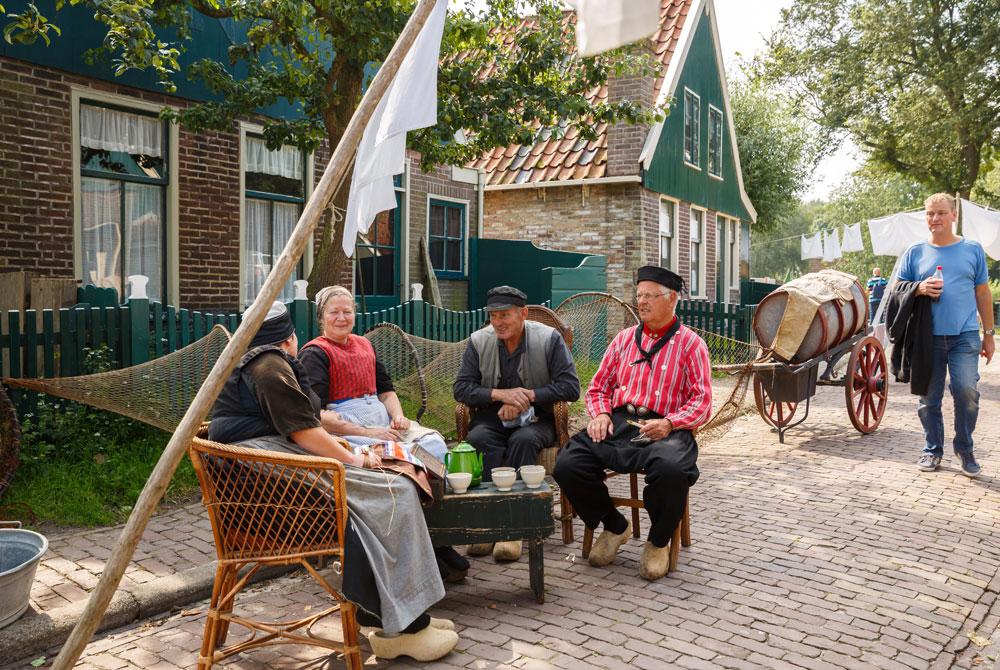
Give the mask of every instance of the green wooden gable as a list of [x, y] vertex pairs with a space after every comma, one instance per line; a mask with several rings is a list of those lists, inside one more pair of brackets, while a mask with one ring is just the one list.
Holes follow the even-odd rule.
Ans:
[[[669, 115], [665, 120], [651, 161], [644, 175], [644, 186], [662, 194], [748, 221], [753, 218], [743, 202], [737, 173], [738, 169], [733, 149], [723, 81], [712, 32], [712, 21], [703, 8], [697, 18], [698, 22], [669, 107]], [[684, 163], [684, 93], [686, 88], [700, 97], [700, 122], [699, 171]], [[722, 152], [722, 180], [708, 175], [709, 118], [710, 105], [723, 113]], [[679, 45], [674, 57], [683, 57], [683, 52]]]

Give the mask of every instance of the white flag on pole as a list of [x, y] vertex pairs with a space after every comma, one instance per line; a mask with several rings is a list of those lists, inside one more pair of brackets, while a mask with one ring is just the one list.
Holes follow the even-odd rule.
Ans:
[[349, 196], [342, 243], [345, 254], [349, 257], [353, 256], [357, 233], [367, 234], [376, 214], [396, 207], [393, 176], [404, 171], [406, 132], [434, 125], [437, 117], [437, 79], [440, 44], [444, 28], [447, 0], [438, 0], [429, 18], [404, 58], [396, 75], [366, 127], [357, 151]]
[[576, 9], [576, 33], [578, 54], [582, 57], [588, 57], [648, 37], [654, 33], [659, 25], [660, 0], [567, 0], [567, 4]]
[[855, 252], [864, 250], [861, 228], [861, 222], [855, 224], [844, 228], [843, 240], [841, 247], [841, 252]]

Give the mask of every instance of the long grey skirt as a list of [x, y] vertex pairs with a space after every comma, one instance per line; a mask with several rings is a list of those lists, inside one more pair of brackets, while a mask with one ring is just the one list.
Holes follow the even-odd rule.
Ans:
[[[345, 469], [349, 523], [360, 539], [378, 592], [381, 612], [369, 612], [380, 617], [386, 633], [398, 633], [445, 595], [444, 590], [415, 485], [404, 476], [390, 471], [370, 470], [347, 465]], [[239, 446], [286, 453], [313, 455], [280, 436], [268, 436], [240, 442]], [[345, 565], [344, 595], [350, 598], [350, 572]], [[349, 556], [344, 564], [353, 562]], [[363, 609], [365, 602], [357, 602]]]

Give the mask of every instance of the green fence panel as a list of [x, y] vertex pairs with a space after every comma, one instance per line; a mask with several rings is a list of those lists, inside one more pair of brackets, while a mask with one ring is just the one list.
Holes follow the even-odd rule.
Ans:
[[24, 317], [23, 348], [24, 346], [24, 376], [29, 377], [38, 377], [38, 348], [39, 338], [37, 334], [37, 327], [36, 310], [25, 310]]
[[10, 376], [14, 378], [22, 377], [21, 320], [21, 316], [19, 312], [15, 311], [9, 311], [8, 316], [9, 348], [9, 356]]
[[130, 299], [128, 303], [130, 315], [130, 330], [131, 348], [130, 365], [136, 365], [150, 361], [150, 332], [149, 328], [150, 300], [144, 299]]
[[162, 303], [155, 302], [151, 305], [152, 319], [152, 334], [153, 354], [154, 358], [159, 358], [171, 351], [166, 345], [164, 315], [164, 309]]
[[54, 317], [53, 310], [49, 309], [45, 309], [42, 313], [43, 352], [43, 373], [46, 378], [50, 378], [54, 377], [56, 373], [55, 360], [55, 338]]

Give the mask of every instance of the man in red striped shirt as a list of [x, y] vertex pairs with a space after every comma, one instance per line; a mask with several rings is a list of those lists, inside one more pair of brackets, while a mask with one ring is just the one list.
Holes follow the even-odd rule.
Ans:
[[614, 507], [603, 477], [606, 468], [622, 473], [645, 472], [643, 501], [652, 523], [640, 562], [640, 575], [652, 581], [666, 574], [669, 560], [668, 542], [682, 517], [689, 488], [698, 480], [697, 447], [692, 431], [709, 421], [712, 407], [711, 370], [707, 346], [699, 336], [679, 323], [674, 311], [684, 282], [679, 275], [657, 266], [644, 266], [638, 270], [636, 297], [641, 324], [619, 332], [611, 342], [586, 394], [586, 407], [591, 419], [586, 429], [574, 436], [560, 454], [553, 475], [588, 528], [604, 527], [589, 555], [590, 565], [603, 566], [611, 563], [632, 529], [627, 519]]

